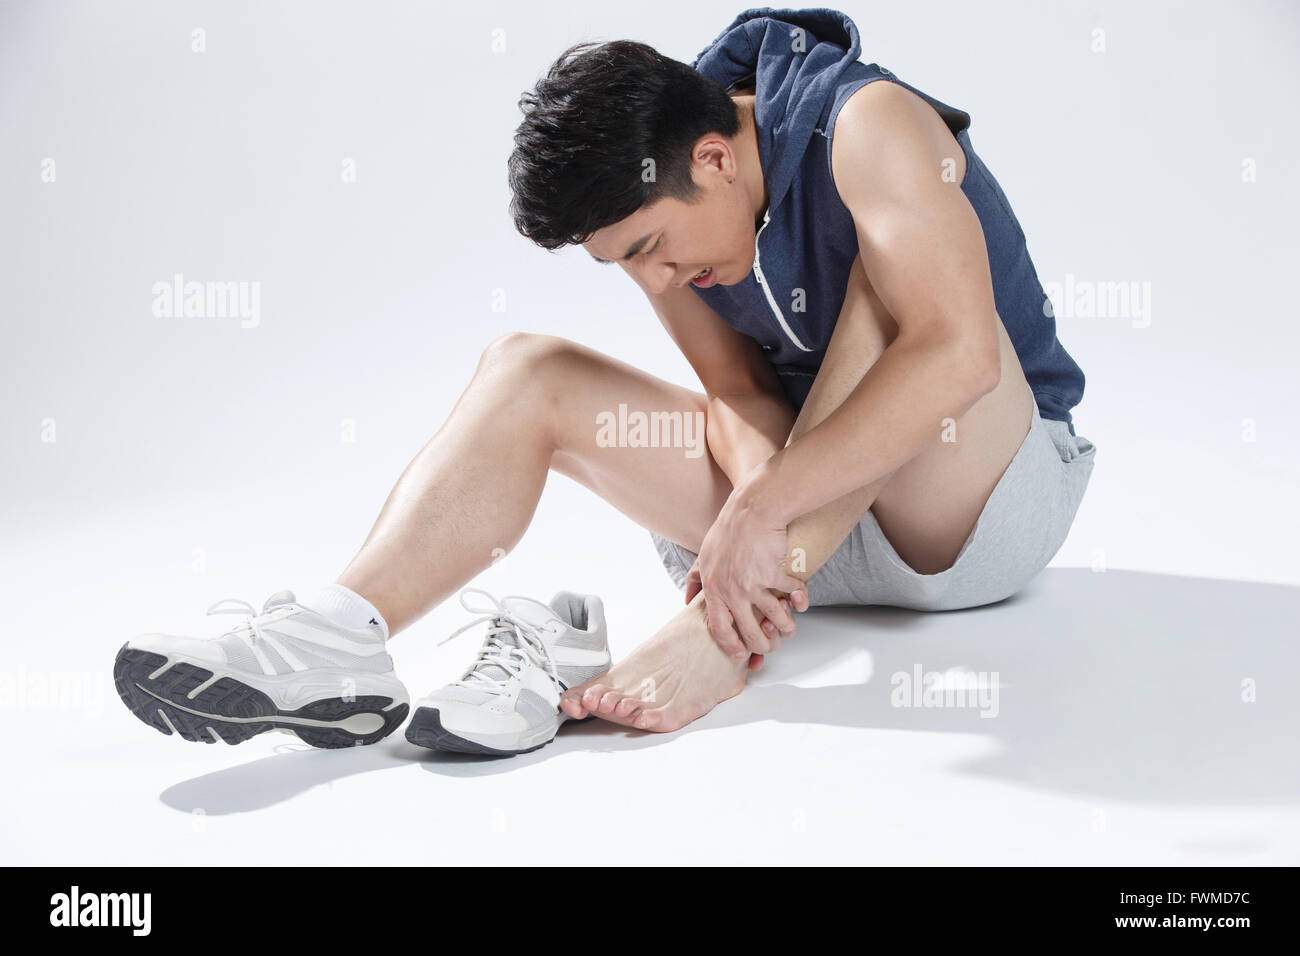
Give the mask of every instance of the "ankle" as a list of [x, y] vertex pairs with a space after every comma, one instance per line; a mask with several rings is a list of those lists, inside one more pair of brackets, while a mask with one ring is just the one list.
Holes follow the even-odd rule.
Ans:
[[302, 600], [300, 604], [344, 627], [358, 629], [377, 625], [386, 641], [389, 635], [389, 626], [383, 615], [365, 596], [340, 583], [333, 583], [322, 588]]

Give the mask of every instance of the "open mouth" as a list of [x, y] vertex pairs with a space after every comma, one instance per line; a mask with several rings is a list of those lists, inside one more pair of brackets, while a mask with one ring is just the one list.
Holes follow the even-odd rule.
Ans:
[[704, 288], [711, 286], [716, 282], [716, 275], [712, 267], [707, 267], [691, 279], [691, 283], [697, 287]]

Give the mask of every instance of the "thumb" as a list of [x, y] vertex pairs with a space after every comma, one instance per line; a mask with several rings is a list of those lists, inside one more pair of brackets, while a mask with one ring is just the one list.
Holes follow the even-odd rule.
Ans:
[[689, 605], [693, 599], [702, 589], [701, 579], [698, 567], [698, 558], [688, 572], [685, 580], [686, 586], [685, 603]]

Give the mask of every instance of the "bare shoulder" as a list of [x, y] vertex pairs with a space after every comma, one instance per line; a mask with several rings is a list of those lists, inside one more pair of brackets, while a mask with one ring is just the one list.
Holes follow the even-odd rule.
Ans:
[[832, 173], [837, 187], [845, 198], [869, 188], [886, 188], [900, 180], [933, 179], [946, 167], [955, 173], [946, 180], [960, 183], [964, 179], [966, 162], [963, 150], [939, 113], [922, 98], [902, 85], [885, 79], [866, 84], [851, 94], [839, 111], [832, 132]]

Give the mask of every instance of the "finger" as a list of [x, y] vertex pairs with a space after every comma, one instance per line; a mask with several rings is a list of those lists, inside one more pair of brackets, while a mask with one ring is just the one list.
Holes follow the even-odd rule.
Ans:
[[763, 665], [764, 659], [764, 655], [755, 654], [751, 654], [748, 663], [748, 669], [752, 671], [758, 671]]
[[806, 611], [810, 605], [806, 583], [796, 578], [787, 577], [783, 587], [789, 594], [791, 602], [797, 612]]
[[756, 606], [766, 616], [766, 623], [773, 625], [778, 634], [774, 634], [763, 628], [769, 636], [789, 636], [794, 633], [795, 627], [793, 619], [777, 597], [769, 591], [762, 594]]
[[695, 596], [702, 590], [701, 579], [698, 567], [698, 561], [693, 564], [686, 577], [686, 590], [685, 603], [689, 605]]
[[[737, 613], [733, 615], [733, 622], [735, 627], [739, 632], [745, 648], [751, 653], [765, 654], [769, 652], [770, 642], [762, 630], [759, 623], [763, 616], [750, 603], [748, 612]], [[743, 598], [736, 599], [736, 607], [745, 607]]]
[[751, 651], [751, 656], [766, 656], [777, 652], [780, 648], [782, 639], [775, 626], [765, 619], [760, 622], [760, 627], [763, 631], [766, 638], [766, 649], [760, 652], [755, 652]]
[[745, 646], [733, 627], [731, 616], [720, 598], [712, 600], [706, 592], [705, 600], [706, 622], [709, 633], [721, 650], [730, 657], [737, 658], [743, 657], [746, 652]]
[[806, 592], [807, 588], [807, 582], [787, 574], [783, 575], [779, 586], [774, 586], [774, 589], [793, 595], [796, 591]]
[[706, 619], [706, 626], [711, 636], [717, 641], [725, 640], [731, 628], [731, 619], [726, 604], [715, 590], [708, 588], [704, 588], [704, 603]]

